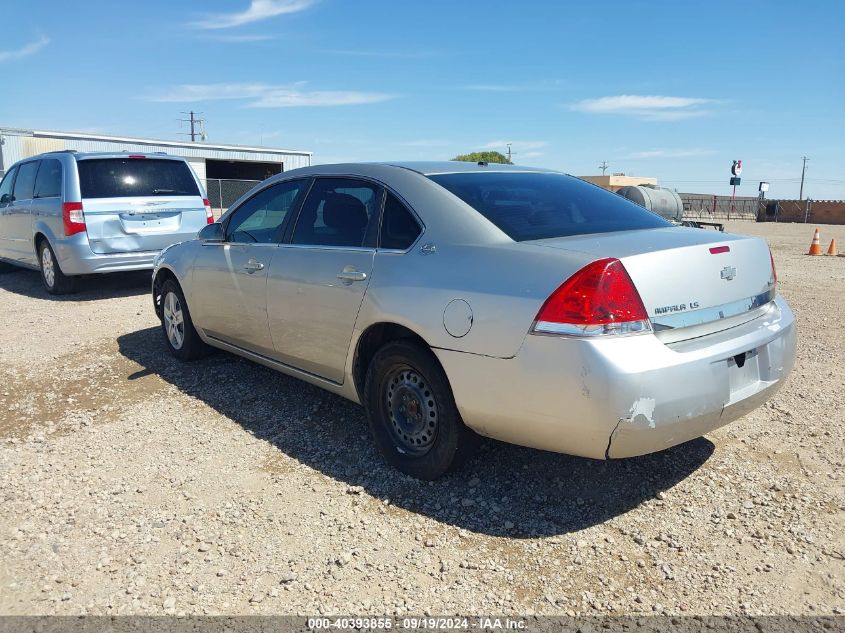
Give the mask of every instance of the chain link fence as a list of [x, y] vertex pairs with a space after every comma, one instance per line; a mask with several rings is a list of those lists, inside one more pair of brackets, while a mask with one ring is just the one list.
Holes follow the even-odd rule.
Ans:
[[261, 181], [257, 180], [208, 179], [207, 178], [205, 184], [207, 193], [215, 218], [219, 218], [235, 201]]

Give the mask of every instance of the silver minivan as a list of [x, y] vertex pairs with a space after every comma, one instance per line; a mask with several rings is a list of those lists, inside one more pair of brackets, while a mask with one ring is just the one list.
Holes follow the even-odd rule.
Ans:
[[81, 153], [73, 151], [61, 151], [43, 154], [20, 161], [10, 168], [0, 184], [0, 273], [18, 266], [40, 269], [45, 287], [52, 295], [73, 292], [78, 275], [151, 269], [156, 255], [169, 245], [195, 237], [198, 231], [214, 220], [201, 183], [184, 158], [160, 153]]

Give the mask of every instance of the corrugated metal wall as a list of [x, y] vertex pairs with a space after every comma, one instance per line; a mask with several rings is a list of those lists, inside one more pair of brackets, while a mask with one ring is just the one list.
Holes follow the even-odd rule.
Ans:
[[46, 133], [35, 135], [31, 132], [6, 129], [0, 129], [4, 143], [0, 148], [2, 155], [0, 167], [3, 171], [19, 160], [41, 153], [65, 149], [83, 152], [163, 152], [192, 159], [191, 164], [201, 179], [205, 178], [205, 166], [204, 159], [210, 159], [283, 163], [284, 171], [311, 165], [311, 157], [310, 153], [278, 150], [260, 150], [249, 148], [219, 148], [212, 145], [176, 144], [157, 145], [155, 141], [121, 140], [113, 140], [64, 137], [58, 132], [53, 136]]

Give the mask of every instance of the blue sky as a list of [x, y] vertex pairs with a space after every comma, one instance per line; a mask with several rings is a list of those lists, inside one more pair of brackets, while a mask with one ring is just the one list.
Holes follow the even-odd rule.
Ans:
[[597, 173], [600, 161], [608, 160], [609, 171], [657, 177], [662, 185], [688, 191], [728, 194], [731, 159], [743, 159], [743, 183], [737, 193], [755, 196], [759, 180], [771, 181], [770, 197], [797, 197], [802, 155], [810, 156], [805, 193], [817, 199], [845, 198], [845, 5], [839, 1], [647, 2], [324, 0], [234, 0], [117, 2], [100, 0], [80, 2], [32, 0], [4, 4], [0, 65], [7, 86], [0, 104], [0, 125], [179, 139], [181, 111], [202, 111], [211, 142], [267, 145], [312, 150], [318, 163], [354, 160], [447, 159], [470, 150], [514, 148], [515, 162], [553, 168], [580, 175]]

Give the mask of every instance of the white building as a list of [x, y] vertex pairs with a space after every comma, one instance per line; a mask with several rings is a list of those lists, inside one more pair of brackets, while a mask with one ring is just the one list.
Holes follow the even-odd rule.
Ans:
[[295, 150], [210, 143], [201, 143], [112, 136], [99, 134], [19, 129], [0, 126], [0, 176], [14, 163], [25, 158], [50, 151], [71, 150], [82, 152], [132, 152], [141, 153], [160, 152], [185, 157], [208, 190], [208, 196], [215, 208], [225, 208], [257, 182], [277, 173], [312, 165], [312, 152]]

